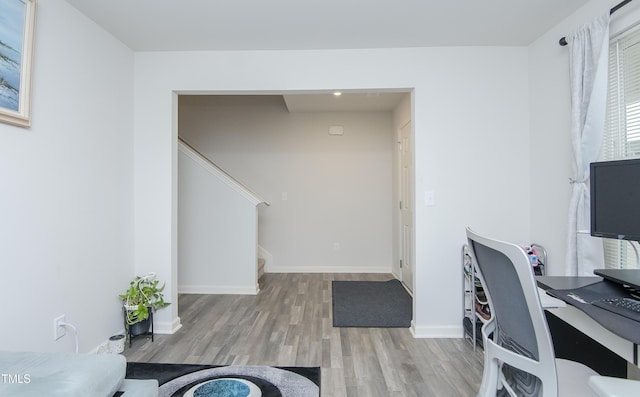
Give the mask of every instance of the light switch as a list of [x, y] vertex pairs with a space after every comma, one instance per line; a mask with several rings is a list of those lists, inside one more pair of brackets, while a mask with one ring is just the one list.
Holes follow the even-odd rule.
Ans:
[[283, 201], [287, 201], [288, 199], [288, 193], [286, 192], [282, 192], [281, 195], [281, 200]]
[[435, 206], [435, 192], [433, 191], [425, 191], [425, 198], [424, 196], [425, 202], [425, 206]]

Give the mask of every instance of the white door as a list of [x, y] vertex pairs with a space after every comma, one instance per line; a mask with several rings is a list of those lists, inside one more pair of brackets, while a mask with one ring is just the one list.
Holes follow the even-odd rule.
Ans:
[[400, 181], [399, 185], [400, 193], [400, 242], [401, 280], [410, 291], [413, 291], [413, 276], [414, 272], [413, 249], [413, 212], [414, 204], [412, 199], [413, 167], [412, 132], [412, 126], [410, 121], [400, 129]]

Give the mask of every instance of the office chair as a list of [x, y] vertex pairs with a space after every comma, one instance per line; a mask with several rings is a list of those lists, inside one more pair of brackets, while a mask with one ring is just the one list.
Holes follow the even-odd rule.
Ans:
[[472, 257], [479, 277], [484, 287], [492, 315], [491, 319], [481, 328], [484, 345], [484, 370], [478, 397], [513, 396], [539, 397], [596, 396], [605, 397], [640, 396], [640, 382], [598, 376], [596, 372], [582, 364], [564, 359], [556, 359], [550, 334], [543, 311], [529, 260], [526, 253], [517, 245], [482, 237], [468, 228], [466, 232]]

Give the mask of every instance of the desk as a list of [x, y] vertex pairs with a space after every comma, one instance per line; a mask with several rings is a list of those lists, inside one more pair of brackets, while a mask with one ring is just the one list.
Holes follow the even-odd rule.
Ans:
[[[630, 362], [638, 367], [638, 345], [613, 333], [582, 311], [570, 305], [566, 305], [565, 307], [546, 309], [547, 318], [554, 343], [554, 348], [558, 357], [570, 359], [584, 363], [604, 375], [619, 376], [626, 377], [626, 363]], [[601, 277], [564, 277], [538, 276], [536, 279], [539, 287], [545, 290], [550, 289], [574, 289], [602, 281]]]

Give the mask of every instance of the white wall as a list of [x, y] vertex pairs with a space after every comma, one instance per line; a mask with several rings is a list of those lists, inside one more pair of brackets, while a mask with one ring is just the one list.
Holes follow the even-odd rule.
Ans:
[[178, 276], [180, 293], [221, 294], [256, 294], [258, 289], [257, 282], [257, 232], [258, 215], [255, 201], [243, 194], [238, 186], [200, 156], [184, 146], [180, 146], [178, 156], [178, 197], [179, 207], [178, 211], [179, 227], [178, 231], [179, 263]]
[[[180, 135], [222, 168], [270, 202], [271, 207], [260, 206], [259, 244], [273, 256], [265, 272], [391, 272], [392, 225], [391, 221], [392, 143], [391, 112], [289, 113], [282, 99], [278, 96], [263, 98], [259, 104], [220, 103], [211, 98], [196, 96], [180, 102], [179, 119]], [[327, 131], [331, 125], [343, 125], [344, 135], [331, 137]]]
[[[0, 297], [3, 303], [4, 324], [22, 324], [3, 327], [0, 350], [73, 350], [72, 337], [52, 341], [52, 318], [62, 313], [79, 328], [81, 351], [87, 351], [121, 328], [117, 294], [135, 272], [157, 271], [166, 282], [170, 302], [177, 298], [177, 194], [176, 105], [173, 90], [232, 92], [251, 91], [414, 88], [414, 124], [416, 146], [416, 200], [420, 204], [424, 190], [435, 190], [437, 206], [416, 208], [416, 332], [421, 336], [451, 335], [459, 332], [460, 298], [459, 246], [464, 242], [463, 226], [469, 225], [483, 233], [515, 241], [538, 241], [549, 249], [552, 273], [554, 261], [563, 261], [570, 174], [568, 71], [567, 49], [557, 45], [557, 40], [618, 2], [594, 0], [527, 48], [453, 48], [276, 52], [136, 53], [134, 81], [132, 52], [61, 0], [39, 1], [33, 75], [33, 127], [27, 130], [0, 123], [0, 214]], [[165, 330], [175, 330], [179, 325], [175, 303], [157, 315]], [[637, 7], [633, 2], [615, 15], [614, 24]], [[130, 134], [135, 120], [134, 149]]]
[[29, 130], [0, 123], [0, 299], [2, 306], [0, 350], [74, 351], [72, 332], [58, 341], [53, 341], [53, 318], [62, 314], [78, 328], [81, 351], [89, 351], [123, 328], [120, 305], [117, 295], [125, 290], [133, 273], [133, 159], [132, 140], [133, 118], [133, 53], [62, 0], [49, 0], [38, 3], [33, 65], [32, 126]]
[[[531, 239], [545, 246], [548, 252], [548, 273], [552, 275], [563, 275], [562, 264], [565, 260], [566, 252], [567, 216], [571, 190], [569, 180], [573, 175], [570, 127], [569, 48], [558, 45], [558, 40], [576, 30], [582, 25], [590, 22], [596, 17], [609, 11], [611, 7], [617, 4], [617, 0], [607, 1], [593, 0], [535, 41], [529, 48], [531, 135], [530, 148], [532, 163], [529, 181], [535, 187], [531, 194]], [[640, 4], [631, 3], [614, 14], [611, 24], [612, 33], [629, 24], [629, 17], [636, 21], [640, 20]]]
[[[176, 141], [177, 131], [175, 91], [238, 92], [269, 92], [305, 90], [414, 88], [414, 119], [416, 166], [416, 202], [422, 203], [423, 191], [435, 190], [436, 207], [416, 206], [416, 243], [415, 332], [420, 336], [462, 336], [460, 317], [462, 300], [459, 250], [464, 240], [464, 227], [470, 225], [480, 232], [517, 241], [529, 241], [530, 187], [522, 182], [530, 173], [527, 48], [476, 48], [380, 49], [376, 50], [221, 52], [137, 53], [135, 59], [136, 264], [138, 271], [155, 266], [159, 274], [171, 282], [167, 290], [173, 298], [177, 292], [176, 183]], [[173, 309], [159, 313], [159, 320], [171, 326], [177, 324], [177, 312]]]

